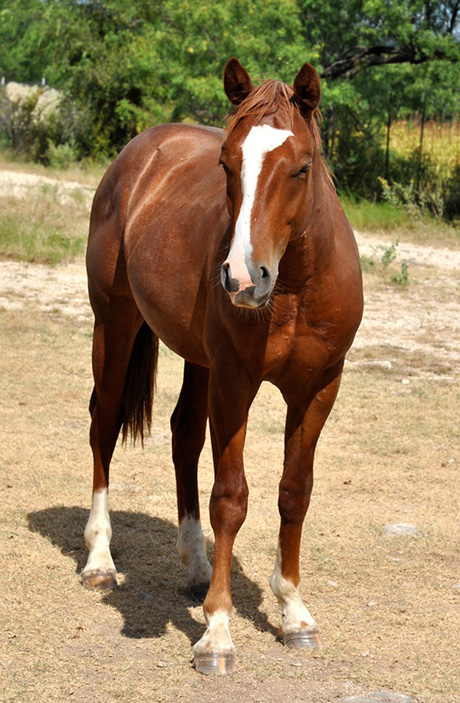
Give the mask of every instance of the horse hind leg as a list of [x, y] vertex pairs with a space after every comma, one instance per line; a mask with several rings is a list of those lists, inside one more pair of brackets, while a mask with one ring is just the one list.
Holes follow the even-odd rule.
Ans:
[[82, 572], [83, 585], [88, 588], [113, 588], [116, 584], [116, 570], [110, 551], [110, 544], [112, 532], [108, 508], [108, 495], [110, 463], [121, 426], [123, 425], [123, 439], [130, 430], [134, 439], [138, 436], [142, 437], [144, 418], [149, 422], [153, 390], [153, 379], [156, 366], [157, 338], [143, 320], [134, 304], [128, 314], [118, 316], [116, 325], [96, 321], [93, 340], [93, 367], [95, 384], [90, 403], [91, 420], [90, 439], [94, 464], [92, 506], [84, 534], [89, 553], [88, 561]]
[[212, 568], [207, 558], [204, 538], [201, 526], [197, 477], [198, 461], [205, 439], [207, 415], [208, 370], [185, 361], [183, 383], [179, 399], [171, 419], [173, 458], [176, 474], [179, 526], [177, 547], [181, 560], [188, 568], [187, 588], [194, 597], [203, 599], [207, 592], [212, 573]]

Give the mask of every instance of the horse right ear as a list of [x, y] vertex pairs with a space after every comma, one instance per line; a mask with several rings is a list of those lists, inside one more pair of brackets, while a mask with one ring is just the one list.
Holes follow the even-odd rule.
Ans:
[[249, 75], [245, 68], [240, 63], [236, 58], [232, 58], [227, 61], [224, 70], [224, 87], [226, 95], [233, 104], [238, 105], [248, 96], [253, 89], [253, 85]]

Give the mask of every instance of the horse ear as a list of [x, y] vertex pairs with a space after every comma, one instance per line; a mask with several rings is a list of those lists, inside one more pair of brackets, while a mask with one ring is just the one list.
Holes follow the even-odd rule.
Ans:
[[232, 58], [227, 61], [224, 71], [224, 87], [226, 95], [233, 104], [238, 105], [248, 96], [253, 89], [253, 85], [249, 75], [245, 68], [240, 63], [236, 58]]
[[294, 91], [294, 98], [304, 116], [309, 117], [313, 111], [319, 104], [321, 97], [321, 88], [318, 73], [312, 65], [305, 63], [299, 72], [295, 79], [293, 87]]

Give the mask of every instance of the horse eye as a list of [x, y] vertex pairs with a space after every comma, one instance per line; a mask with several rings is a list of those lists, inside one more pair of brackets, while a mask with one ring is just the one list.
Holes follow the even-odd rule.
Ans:
[[311, 162], [307, 162], [295, 175], [295, 177], [301, 177], [306, 174], [307, 174], [310, 168], [311, 164]]
[[219, 160], [219, 166], [220, 164], [223, 168], [226, 174], [230, 173], [229, 172], [229, 170], [225, 163], [221, 160]]

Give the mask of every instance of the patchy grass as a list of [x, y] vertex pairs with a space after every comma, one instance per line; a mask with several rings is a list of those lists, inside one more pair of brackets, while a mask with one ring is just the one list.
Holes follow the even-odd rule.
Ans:
[[66, 180], [75, 181], [87, 186], [97, 187], [102, 177], [110, 162], [104, 163], [100, 163], [89, 160], [85, 160], [72, 165], [67, 168], [55, 168], [47, 167], [41, 164], [25, 161], [18, 156], [7, 150], [0, 150], [0, 170], [4, 170], [13, 171], [21, 173], [30, 173], [51, 178], [62, 181]]
[[0, 223], [0, 255], [9, 258], [19, 259], [23, 261], [56, 264], [64, 260], [70, 260], [83, 253], [85, 245], [84, 237], [77, 236], [69, 236], [67, 232], [41, 222], [31, 222], [13, 215], [6, 216], [2, 215]]
[[55, 264], [65, 260], [71, 260], [83, 253], [86, 246], [89, 216], [88, 198], [77, 188], [67, 194], [64, 199], [58, 192], [57, 188], [48, 184], [44, 184], [28, 192], [27, 197], [4, 196], [0, 198], [0, 256], [25, 261]]
[[[45, 315], [34, 302], [16, 311], [0, 310], [1, 375], [0, 402], [0, 478], [3, 487], [0, 556], [4, 610], [1, 635], [5, 670], [1, 684], [6, 701], [59, 701], [76, 698], [83, 703], [141, 699], [148, 702], [203, 701], [337, 703], [347, 695], [390, 689], [412, 695], [421, 703], [459, 703], [460, 689], [456, 654], [460, 621], [458, 495], [460, 457], [458, 444], [459, 366], [450, 362], [459, 333], [455, 315], [443, 313], [445, 285], [456, 276], [443, 271], [402, 291], [369, 274], [365, 276], [368, 321], [350, 356], [339, 396], [318, 446], [314, 492], [305, 527], [302, 554], [302, 581], [305, 600], [320, 626], [326, 649], [316, 653], [288, 651], [275, 641], [281, 613], [267, 583], [274, 564], [278, 528], [277, 489], [283, 455], [284, 405], [276, 388], [264, 384], [251, 409], [245, 456], [250, 496], [248, 517], [236, 541], [232, 574], [235, 611], [230, 628], [238, 651], [238, 672], [231, 678], [202, 678], [189, 667], [190, 647], [204, 632], [203, 610], [182, 591], [186, 572], [177, 560], [175, 491], [168, 424], [181, 384], [182, 362], [164, 348], [161, 353], [152, 437], [143, 450], [117, 447], [112, 465], [111, 488], [114, 557], [121, 574], [121, 587], [113, 593], [89, 593], [81, 587], [78, 575], [86, 560], [86, 550], [82, 535], [90, 504], [91, 478], [87, 404], [91, 389], [91, 323], [61, 316], [58, 309]], [[202, 455], [200, 491], [205, 536], [212, 556], [212, 532], [206, 507], [214, 475], [209, 442]], [[386, 537], [381, 526], [398, 522], [415, 523], [421, 535], [413, 537]], [[392, 366], [368, 365], [367, 361], [388, 361]], [[371, 320], [378, 320], [380, 332], [371, 330]], [[404, 335], [396, 323], [404, 316]]]
[[403, 207], [384, 202], [372, 202], [362, 198], [357, 198], [349, 194], [340, 196], [341, 203], [353, 228], [357, 231], [382, 234], [390, 234], [410, 242], [435, 244], [441, 246], [447, 246], [460, 247], [460, 228], [458, 224], [449, 224], [428, 214], [423, 217], [419, 215], [415, 216]]
[[391, 233], [405, 229], [409, 229], [412, 223], [410, 215], [402, 208], [396, 207], [384, 202], [373, 202], [360, 198], [356, 198], [350, 195], [340, 195], [341, 202], [353, 228], [360, 231]]
[[[0, 309], [0, 417], [2, 520], [0, 527], [0, 568], [4, 614], [0, 636], [5, 667], [2, 683], [5, 700], [17, 703], [30, 699], [39, 703], [77, 698], [83, 703], [125, 700], [250, 703], [296, 701], [335, 703], [348, 695], [395, 689], [414, 696], [421, 703], [458, 703], [460, 691], [456, 653], [460, 623], [458, 485], [459, 476], [458, 421], [458, 272], [435, 269], [435, 264], [411, 269], [410, 287], [389, 285], [391, 244], [383, 246], [369, 260], [379, 260], [365, 275], [367, 319], [349, 356], [342, 388], [318, 446], [314, 495], [305, 526], [302, 553], [303, 595], [319, 624], [327, 648], [317, 653], [287, 651], [275, 640], [281, 614], [267, 583], [275, 560], [278, 527], [277, 490], [283, 457], [284, 405], [276, 388], [264, 384], [251, 409], [245, 455], [250, 496], [248, 517], [236, 541], [232, 573], [235, 611], [230, 628], [238, 651], [238, 671], [232, 678], [202, 678], [189, 667], [190, 649], [206, 628], [201, 608], [182, 591], [186, 573], [176, 557], [176, 504], [168, 422], [180, 389], [183, 362], [162, 346], [152, 436], [143, 450], [117, 447], [111, 469], [111, 498], [114, 557], [120, 572], [120, 588], [112, 593], [90, 593], [81, 588], [78, 575], [87, 559], [83, 536], [91, 495], [91, 455], [88, 443], [88, 401], [91, 390], [91, 324], [85, 315], [65, 317], [58, 301], [44, 313], [41, 299], [25, 301], [12, 289], [8, 302], [22, 302], [17, 310]], [[15, 222], [21, 217], [86, 239], [87, 205], [81, 193], [63, 206], [53, 188], [47, 188], [34, 200], [1, 203]], [[213, 539], [207, 508], [213, 477], [211, 450], [207, 442], [200, 464], [200, 493], [205, 537], [212, 557]], [[397, 522], [416, 523], [419, 537], [385, 537], [381, 526]]]
[[362, 271], [366, 274], [376, 274], [389, 283], [402, 287], [408, 286], [410, 281], [409, 272], [409, 265], [406, 258], [399, 262], [395, 263], [398, 255], [398, 249], [399, 241], [395, 240], [389, 244], [376, 246], [372, 255], [366, 254], [362, 254], [360, 258]]

